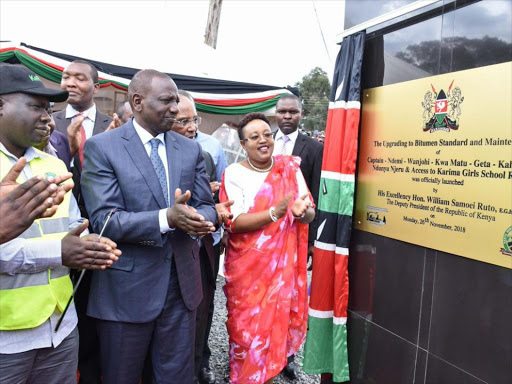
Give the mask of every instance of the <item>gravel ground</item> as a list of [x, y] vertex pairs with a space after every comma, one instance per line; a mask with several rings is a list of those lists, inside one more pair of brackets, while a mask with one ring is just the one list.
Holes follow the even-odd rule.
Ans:
[[[228, 346], [228, 336], [225, 324], [227, 318], [226, 299], [222, 287], [226, 280], [219, 274], [217, 282], [217, 289], [215, 295], [215, 309], [211, 332], [209, 338], [209, 345], [212, 351], [212, 355], [210, 361], [210, 368], [216, 372], [217, 383], [229, 383], [229, 369]], [[299, 383], [303, 384], [308, 383], [320, 383], [320, 375], [308, 375], [301, 370], [303, 346], [296, 355], [295, 360], [299, 366], [299, 379], [295, 381], [291, 381], [279, 374], [275, 379], [273, 383], [280, 384]]]

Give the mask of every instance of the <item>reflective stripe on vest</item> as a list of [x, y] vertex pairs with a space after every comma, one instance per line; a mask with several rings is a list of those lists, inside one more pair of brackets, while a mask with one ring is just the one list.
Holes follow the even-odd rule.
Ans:
[[[45, 270], [38, 273], [22, 273], [14, 275], [0, 275], [0, 330], [16, 330], [34, 328], [44, 323], [53, 313], [57, 308], [62, 312], [72, 293], [72, 285], [67, 267], [57, 267], [59, 268]], [[50, 240], [60, 240], [67, 234], [69, 223], [69, 208], [71, 192], [68, 193], [52, 218], [37, 219], [20, 237], [27, 241]], [[29, 162], [30, 167], [33, 175], [45, 177], [50, 174], [57, 175], [67, 174], [67, 170], [63, 162], [46, 154], [36, 150], [42, 158], [36, 158]], [[0, 150], [0, 179], [4, 176], [10, 168], [12, 164], [5, 154]], [[21, 184], [24, 180], [18, 179]]]
[[54, 219], [50, 218], [49, 219], [40, 221], [41, 230], [44, 235], [57, 233], [62, 232], [67, 232], [69, 227], [69, 217], [64, 217], [62, 218], [58, 218]]
[[56, 308], [62, 313], [72, 293], [73, 288], [69, 275], [51, 279], [48, 285], [48, 274], [46, 277], [46, 285], [30, 286], [16, 289], [0, 290], [0, 331], [28, 329], [34, 328], [42, 324], [52, 315]]
[[39, 225], [40, 224], [33, 222], [30, 227], [19, 236], [21, 238], [27, 239], [32, 238], [41, 237], [42, 234], [41, 233]]
[[53, 234], [63, 232], [67, 232], [69, 225], [69, 218], [64, 217], [55, 219], [49, 218], [39, 222], [35, 222], [24, 232], [18, 237], [28, 239], [38, 238], [44, 235]]
[[[36, 273], [21, 273], [13, 275], [2, 275], [0, 279], [0, 290], [7, 290], [48, 284], [48, 270], [46, 270]], [[58, 267], [50, 270], [50, 279], [54, 279], [62, 277], [69, 275], [69, 268], [65, 267]]]

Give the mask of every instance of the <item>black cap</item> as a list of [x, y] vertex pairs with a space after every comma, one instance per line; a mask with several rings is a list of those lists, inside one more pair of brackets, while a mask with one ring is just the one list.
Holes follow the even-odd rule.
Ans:
[[63, 90], [50, 89], [45, 87], [38, 75], [21, 65], [0, 65], [0, 95], [15, 93], [24, 93], [34, 95], [47, 97], [50, 102], [63, 102], [67, 100], [68, 96], [68, 92]]

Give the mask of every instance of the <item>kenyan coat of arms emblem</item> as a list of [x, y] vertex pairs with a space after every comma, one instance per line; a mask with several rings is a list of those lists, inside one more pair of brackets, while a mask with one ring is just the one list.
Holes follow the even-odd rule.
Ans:
[[421, 104], [424, 110], [423, 115], [423, 131], [432, 133], [439, 130], [450, 132], [450, 130], [457, 130], [459, 127], [459, 120], [461, 113], [461, 105], [464, 100], [461, 90], [459, 87], [452, 88], [454, 81], [452, 81], [446, 94], [442, 88], [438, 93], [435, 89], [433, 85], [431, 85], [433, 91], [429, 91], [424, 95], [424, 100]]

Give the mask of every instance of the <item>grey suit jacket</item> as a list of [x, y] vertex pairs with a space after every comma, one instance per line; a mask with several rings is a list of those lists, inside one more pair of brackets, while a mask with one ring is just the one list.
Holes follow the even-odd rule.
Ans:
[[[93, 131], [93, 136], [103, 132], [107, 129], [109, 125], [112, 120], [112, 118], [107, 115], [102, 113], [97, 109], [95, 120], [95, 125]], [[66, 118], [66, 113], [65, 109], [52, 114], [54, 119], [57, 130], [67, 135], [67, 128], [73, 119], [69, 118]]]
[[[80, 180], [82, 170], [78, 154], [77, 152], [74, 157], [74, 165], [72, 169], [74, 185], [73, 192], [81, 212], [82, 217], [88, 218], [88, 216], [83, 197], [82, 197]], [[53, 114], [56, 127], [56, 131], [60, 132], [67, 136], [67, 129], [73, 119], [65, 117], [66, 113], [65, 109]], [[93, 136], [104, 132], [108, 127], [112, 119], [108, 116], [102, 113], [97, 109], [94, 128], [93, 131]]]
[[[138, 323], [154, 320], [161, 311], [165, 301], [170, 276], [171, 258], [175, 260], [181, 294], [185, 304], [191, 310], [197, 307], [202, 298], [202, 291], [197, 241], [179, 229], [164, 234], [160, 232], [158, 216], [159, 210], [167, 207], [155, 170], [131, 120], [118, 129], [95, 136], [86, 141], [84, 151], [84, 160], [82, 176], [82, 189], [94, 232], [99, 233], [110, 210], [116, 209], [103, 235], [116, 242], [123, 253], [119, 260], [106, 270], [93, 274], [87, 312], [89, 316], [106, 320]], [[208, 221], [216, 222], [217, 217], [200, 145], [194, 141], [169, 131], [165, 136], [168, 165], [169, 169], [170, 205], [174, 204], [174, 190], [179, 187], [183, 191], [190, 190], [193, 196], [189, 202]]]

